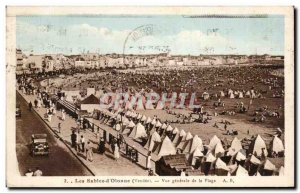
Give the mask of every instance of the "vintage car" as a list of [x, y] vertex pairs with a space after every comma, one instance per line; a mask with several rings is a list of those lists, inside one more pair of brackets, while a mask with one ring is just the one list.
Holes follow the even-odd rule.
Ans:
[[49, 147], [47, 141], [47, 134], [33, 134], [32, 137], [31, 150], [31, 154], [32, 156], [39, 155], [49, 155]]
[[19, 104], [17, 104], [16, 107], [16, 117], [21, 117], [21, 109]]

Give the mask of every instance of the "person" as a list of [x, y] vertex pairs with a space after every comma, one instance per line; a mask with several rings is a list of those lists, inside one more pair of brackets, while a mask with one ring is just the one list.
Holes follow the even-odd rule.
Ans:
[[149, 170], [151, 170], [151, 151], [149, 151], [148, 154], [147, 159], [146, 168]]
[[76, 146], [77, 136], [74, 130], [73, 129], [71, 136], [71, 141], [72, 147], [76, 149]]
[[31, 169], [28, 169], [26, 173], [25, 172], [25, 176], [29, 177], [33, 176], [33, 173]]
[[152, 169], [151, 168], [148, 172], [148, 176], [154, 176], [154, 173]]
[[61, 114], [62, 114], [61, 118], [64, 122], [65, 118], [65, 114], [64, 109], [62, 109]]
[[50, 123], [52, 119], [52, 115], [50, 111], [48, 113], [48, 120]]
[[37, 108], [38, 102], [36, 98], [34, 101], [35, 108]]
[[77, 152], [80, 152], [81, 151], [80, 142], [81, 138], [80, 140], [79, 134], [76, 134], [76, 148]]
[[84, 139], [83, 135], [81, 135], [80, 143], [81, 145], [81, 149], [82, 147], [81, 151], [84, 152], [85, 150], [85, 137]]
[[186, 174], [184, 170], [181, 170], [181, 172], [180, 176], [186, 176]]
[[119, 148], [116, 142], [114, 145], [114, 157], [117, 162], [119, 158], [120, 157]]
[[102, 138], [101, 136], [99, 145], [98, 150], [100, 154], [104, 154], [105, 152], [105, 142], [103, 136]]
[[30, 100], [29, 105], [29, 111], [33, 110], [32, 109], [32, 104]]
[[33, 176], [42, 176], [43, 173], [42, 172], [39, 168], [40, 167], [36, 167], [36, 170], [33, 174]]
[[93, 160], [93, 152], [92, 147], [90, 143], [90, 141], [88, 141], [86, 147], [86, 160], [88, 160], [92, 162]]
[[61, 133], [61, 123], [59, 121], [58, 126], [58, 132]]

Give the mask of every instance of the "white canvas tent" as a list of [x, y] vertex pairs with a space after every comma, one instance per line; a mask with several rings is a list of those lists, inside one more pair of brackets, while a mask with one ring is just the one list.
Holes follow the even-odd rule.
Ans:
[[167, 135], [163, 140], [161, 144], [159, 145], [155, 151], [155, 153], [159, 156], [171, 155], [175, 155], [176, 153], [176, 149], [171, 141], [168, 137]]
[[265, 142], [260, 135], [256, 135], [258, 136], [251, 142], [250, 147], [249, 149], [251, 153], [258, 156], [262, 156], [263, 154], [263, 152], [266, 157], [268, 154], [267, 148]]
[[130, 134], [129, 137], [135, 139], [141, 138], [143, 137], [147, 137], [147, 134], [144, 126], [140, 123], [138, 123], [133, 129]]
[[253, 155], [252, 154], [249, 161], [251, 161], [249, 162], [255, 165], [260, 165], [261, 163], [261, 162], [258, 158]]
[[172, 132], [172, 134], [177, 134], [179, 131], [177, 127], [175, 127]]
[[186, 133], [183, 129], [178, 133], [177, 131], [177, 133], [172, 142], [174, 142], [172, 143], [176, 145], [179, 144], [182, 137], [183, 139], [186, 135]]
[[199, 135], [195, 135], [192, 140], [189, 140], [186, 145], [184, 149], [183, 150], [184, 153], [191, 153], [195, 151], [196, 149], [200, 149], [198, 150], [202, 151], [204, 150], [203, 146], [203, 142], [202, 141], [198, 136]]
[[232, 174], [234, 176], [249, 176], [248, 171], [240, 165], [238, 165], [236, 169]]
[[210, 152], [208, 152], [208, 153], [205, 157], [205, 162], [207, 162], [211, 163], [215, 161], [216, 159], [214, 155]]
[[191, 133], [189, 131], [183, 139], [182, 137], [182, 139], [178, 145], [175, 147], [178, 149], [182, 149], [182, 151], [189, 140], [192, 140], [193, 137]]
[[221, 143], [221, 141], [215, 134], [211, 139], [209, 145], [208, 146], [210, 150], [213, 150], [217, 144], [217, 143]]
[[229, 169], [226, 164], [227, 163], [223, 162], [220, 158], [217, 158], [215, 165], [215, 169], [219, 169], [227, 171], [229, 171]]
[[150, 137], [144, 147], [146, 149], [149, 151], [153, 151], [155, 144], [159, 143], [161, 142], [161, 138], [157, 132], [155, 131]]
[[271, 142], [271, 147], [270, 145], [271, 151], [272, 152], [274, 152], [278, 154], [278, 153], [283, 152], [284, 152], [284, 146], [282, 140], [275, 135], [272, 141]]
[[215, 147], [213, 151], [214, 156], [218, 157], [224, 154], [225, 151], [221, 143], [222, 142], [218, 142]]
[[232, 156], [242, 149], [243, 149], [241, 143], [241, 141], [236, 137], [232, 140], [230, 148], [229, 147], [227, 155]]
[[272, 163], [267, 159], [266, 160], [264, 164], [264, 167], [262, 167], [266, 170], [272, 171], [276, 170], [276, 168], [274, 164]]
[[201, 150], [201, 149], [197, 147], [193, 153], [192, 156], [192, 162], [191, 160], [193, 166], [194, 165], [195, 165], [197, 159], [204, 156], [204, 155]]
[[171, 132], [169, 131], [174, 131], [174, 130], [171, 125], [168, 125], [166, 129], [166, 131]]

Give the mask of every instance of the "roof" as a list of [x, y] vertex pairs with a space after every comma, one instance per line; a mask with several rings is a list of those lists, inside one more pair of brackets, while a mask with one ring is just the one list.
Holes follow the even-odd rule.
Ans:
[[184, 154], [178, 154], [174, 155], [170, 155], [162, 156], [161, 160], [166, 164], [164, 165], [168, 165], [172, 168], [183, 168], [187, 167], [187, 162]]
[[100, 106], [100, 99], [99, 99], [93, 94], [92, 94], [80, 102], [80, 104], [99, 104]]

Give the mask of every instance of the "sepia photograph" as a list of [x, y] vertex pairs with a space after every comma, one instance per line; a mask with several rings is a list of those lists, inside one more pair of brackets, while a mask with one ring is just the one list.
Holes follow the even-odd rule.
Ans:
[[6, 52], [7, 56], [6, 77], [7, 106], [6, 151], [6, 179], [8, 187], [294, 187], [295, 154], [294, 89], [294, 7], [62, 7], [7, 7], [6, 11]]

